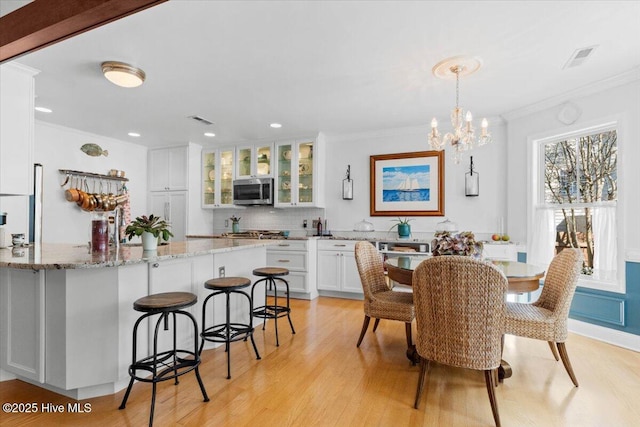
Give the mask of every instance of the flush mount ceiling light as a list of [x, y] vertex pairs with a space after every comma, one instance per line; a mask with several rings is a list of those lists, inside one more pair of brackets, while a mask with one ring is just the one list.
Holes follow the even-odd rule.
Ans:
[[270, 126], [272, 128], [281, 128], [282, 126], [282, 124], [278, 123], [271, 123]]
[[470, 111], [467, 111], [463, 121], [463, 110], [459, 106], [459, 78], [476, 72], [481, 67], [481, 63], [477, 58], [460, 56], [443, 60], [434, 66], [433, 71], [434, 76], [444, 79], [450, 79], [455, 78], [456, 82], [456, 105], [450, 114], [453, 131], [445, 134], [442, 138], [437, 128], [438, 124], [435, 116], [431, 122], [432, 131], [429, 137], [429, 144], [431, 149], [440, 151], [444, 149], [448, 143], [454, 148], [454, 162], [459, 164], [461, 152], [473, 148], [476, 144], [480, 146], [485, 144], [491, 142], [491, 136], [488, 132], [488, 123], [485, 117], [481, 123], [481, 134], [477, 140], [472, 123], [472, 115]]
[[205, 131], [204, 136], [211, 137], [215, 137], [215, 133], [210, 132], [206, 132]]
[[141, 135], [140, 133], [134, 132], [129, 132], [128, 135], [132, 137], [140, 137]]
[[144, 82], [146, 75], [144, 71], [140, 69], [124, 63], [115, 61], [102, 62], [102, 71], [105, 77], [111, 82], [119, 86], [129, 88], [140, 86]]
[[35, 109], [37, 111], [45, 113], [52, 113], [52, 110], [48, 108], [40, 106], [36, 106]]

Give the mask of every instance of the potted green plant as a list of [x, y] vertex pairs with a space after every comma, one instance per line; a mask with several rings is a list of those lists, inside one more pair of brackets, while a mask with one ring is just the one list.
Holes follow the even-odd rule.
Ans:
[[165, 220], [158, 216], [151, 215], [147, 217], [145, 215], [138, 217], [125, 228], [125, 233], [130, 241], [135, 236], [141, 236], [142, 242], [143, 250], [156, 250], [158, 242], [161, 239], [167, 241], [174, 235], [169, 230], [170, 225]]
[[409, 224], [409, 223], [412, 219], [407, 218], [403, 219], [402, 220], [399, 216], [398, 219], [393, 221], [396, 221], [396, 225], [395, 223], [389, 230], [390, 231], [395, 227], [397, 227], [398, 235], [401, 238], [407, 238], [410, 236], [411, 232], [411, 228]]

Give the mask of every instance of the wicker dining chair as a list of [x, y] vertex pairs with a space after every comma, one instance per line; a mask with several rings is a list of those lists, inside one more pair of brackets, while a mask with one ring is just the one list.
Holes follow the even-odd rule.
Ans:
[[390, 290], [385, 279], [383, 261], [379, 252], [370, 242], [360, 241], [355, 244], [355, 258], [364, 294], [364, 319], [362, 329], [356, 346], [359, 347], [367, 330], [371, 317], [375, 319], [373, 331], [375, 332], [381, 319], [397, 320], [405, 323], [405, 330], [408, 349], [412, 347], [412, 322], [415, 317], [412, 292], [398, 292]]
[[538, 299], [532, 303], [525, 303], [507, 302], [505, 316], [505, 333], [519, 336], [547, 341], [556, 361], [559, 361], [558, 352], [565, 368], [574, 385], [578, 388], [578, 383], [569, 359], [565, 344], [568, 335], [567, 324], [569, 311], [582, 266], [582, 254], [580, 249], [564, 249], [553, 258], [546, 274], [542, 291]]
[[424, 261], [414, 270], [413, 281], [417, 331], [416, 338], [416, 347], [421, 363], [420, 375], [415, 400], [414, 407], [418, 409], [427, 371], [431, 362], [457, 367], [483, 371], [495, 424], [500, 427], [500, 422], [495, 390], [497, 372], [501, 359], [501, 342], [503, 330], [505, 299], [508, 283], [504, 274], [496, 267], [489, 263], [464, 256], [451, 255], [434, 257]]

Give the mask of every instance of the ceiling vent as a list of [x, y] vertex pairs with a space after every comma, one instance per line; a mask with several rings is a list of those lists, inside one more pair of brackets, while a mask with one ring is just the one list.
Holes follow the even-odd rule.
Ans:
[[196, 115], [192, 116], [189, 116], [188, 118], [196, 121], [202, 124], [207, 125], [213, 125], [214, 123], [208, 120]]
[[564, 66], [563, 69], [573, 68], [581, 65], [589, 58], [597, 47], [596, 45], [592, 46], [578, 49], [574, 52]]

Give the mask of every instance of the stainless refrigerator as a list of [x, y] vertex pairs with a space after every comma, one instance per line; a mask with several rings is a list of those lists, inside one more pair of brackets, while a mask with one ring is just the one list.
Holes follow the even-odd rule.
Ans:
[[34, 186], [33, 193], [29, 197], [29, 242], [39, 245], [42, 243], [42, 226], [43, 204], [43, 166], [38, 163], [34, 164], [33, 179]]

